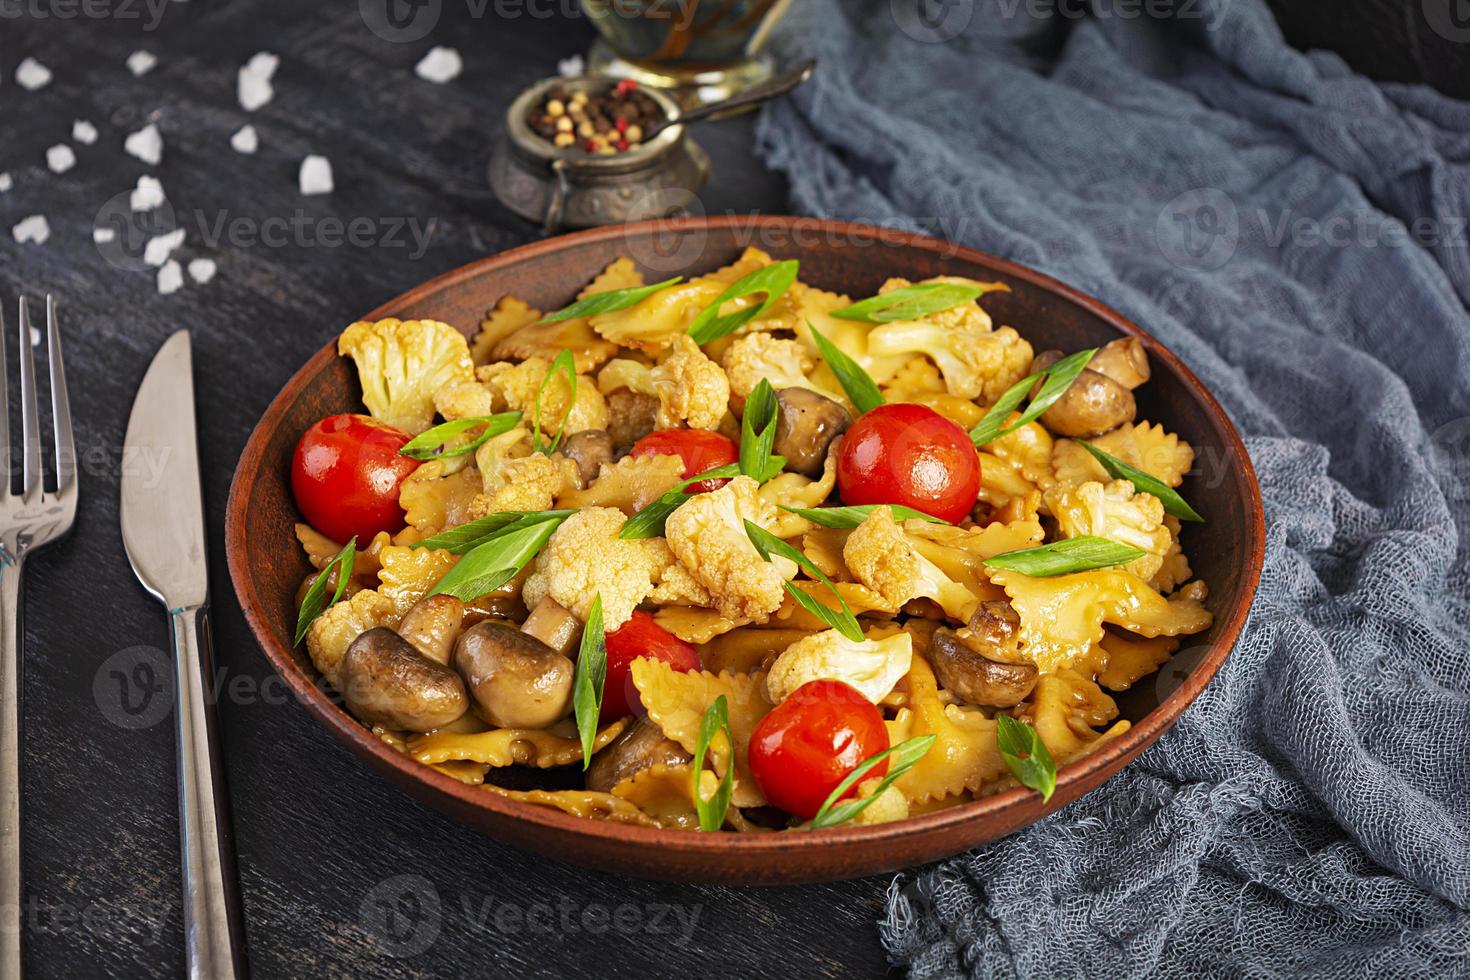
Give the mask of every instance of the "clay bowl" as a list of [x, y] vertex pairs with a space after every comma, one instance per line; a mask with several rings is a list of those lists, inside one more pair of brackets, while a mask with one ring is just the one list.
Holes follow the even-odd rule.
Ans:
[[1062, 770], [1051, 801], [1019, 788], [945, 810], [875, 827], [754, 835], [665, 831], [593, 821], [498, 797], [420, 765], [376, 739], [326, 693], [305, 653], [292, 647], [293, 595], [308, 566], [291, 533], [295, 512], [288, 480], [289, 457], [300, 434], [322, 415], [361, 409], [355, 375], [329, 342], [286, 384], [255, 429], [236, 468], [227, 514], [228, 563], [238, 599], [263, 651], [308, 711], [360, 757], [418, 799], [498, 839], [573, 863], [650, 878], [721, 883], [795, 883], [854, 877], [906, 867], [953, 854], [1013, 832], [1087, 793], [1131, 761], [1167, 730], [1221, 667], [1246, 619], [1262, 565], [1264, 531], [1259, 492], [1247, 453], [1221, 407], [1180, 360], [1117, 312], [1039, 273], [980, 252], [921, 236], [834, 221], [776, 216], [739, 216], [651, 222], [586, 231], [523, 246], [446, 273], [365, 315], [438, 318], [470, 332], [502, 294], [512, 293], [543, 309], [559, 308], [611, 260], [629, 254], [644, 267], [649, 281], [714, 269], [753, 243], [779, 258], [800, 258], [803, 281], [858, 297], [872, 294], [891, 275], [917, 280], [941, 273], [1004, 280], [1012, 292], [986, 296], [996, 323], [1015, 325], [1038, 348], [1073, 350], [1127, 335], [1140, 336], [1149, 346], [1155, 377], [1140, 392], [1140, 417], [1163, 423], [1195, 446], [1199, 464], [1180, 490], [1208, 520], [1188, 527], [1183, 540], [1196, 573], [1208, 582], [1215, 621], [1156, 676], [1142, 680], [1118, 702], [1131, 731]]

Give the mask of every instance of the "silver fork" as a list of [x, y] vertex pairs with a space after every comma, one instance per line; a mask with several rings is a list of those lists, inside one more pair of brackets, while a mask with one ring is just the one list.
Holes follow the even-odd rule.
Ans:
[[[21, 388], [22, 490], [18, 495], [10, 491], [10, 434], [8, 400], [8, 373], [2, 341], [0, 348], [0, 469], [5, 478], [0, 495], [0, 666], [0, 917], [0, 978], [21, 977], [22, 900], [20, 802], [21, 654], [24, 640], [21, 583], [24, 562], [29, 553], [62, 537], [74, 523], [79, 493], [75, 464], [76, 458], [54, 299], [48, 295], [46, 305], [47, 341], [58, 490], [49, 493], [43, 487], [40, 424], [28, 302], [22, 297], [19, 303], [19, 380]], [[3, 317], [0, 313], [0, 338], [3, 342]], [[15, 922], [9, 921], [10, 910], [14, 910]]]

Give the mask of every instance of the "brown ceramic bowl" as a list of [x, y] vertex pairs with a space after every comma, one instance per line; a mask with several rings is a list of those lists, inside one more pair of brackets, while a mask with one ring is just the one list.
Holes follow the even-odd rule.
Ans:
[[724, 883], [788, 883], [838, 879], [894, 870], [956, 853], [1015, 831], [1080, 797], [1133, 760], [1177, 719], [1224, 662], [1247, 616], [1262, 564], [1264, 529], [1258, 486], [1240, 438], [1214, 398], [1176, 357], [1116, 311], [1041, 274], [977, 251], [925, 237], [839, 222], [806, 218], [759, 216], [680, 219], [598, 229], [525, 245], [445, 274], [370, 312], [366, 317], [439, 318], [470, 332], [502, 294], [512, 293], [543, 309], [559, 308], [611, 260], [629, 254], [655, 279], [714, 269], [753, 243], [779, 258], [800, 258], [803, 281], [856, 296], [870, 295], [891, 275], [917, 280], [942, 273], [1006, 281], [1012, 292], [987, 295], [986, 304], [998, 323], [1015, 325], [1037, 348], [1072, 350], [1135, 334], [1149, 345], [1155, 376], [1140, 392], [1140, 417], [1163, 423], [1196, 447], [1199, 464], [1181, 490], [1208, 522], [1187, 527], [1184, 542], [1195, 572], [1209, 584], [1215, 623], [1160, 672], [1119, 698], [1120, 710], [1134, 725], [1126, 734], [1060, 772], [1051, 802], [1020, 788], [937, 812], [874, 827], [753, 835], [665, 831], [589, 820], [496, 796], [424, 767], [378, 740], [325, 693], [308, 658], [291, 644], [295, 589], [309, 568], [291, 532], [297, 516], [289, 486], [289, 461], [295, 442], [308, 426], [326, 414], [362, 410], [352, 366], [335, 354], [335, 337], [290, 380], [260, 420], [239, 461], [228, 506], [226, 534], [229, 567], [242, 609], [266, 655], [310, 712], [351, 750], [417, 798], [499, 839], [574, 863], [651, 878]]

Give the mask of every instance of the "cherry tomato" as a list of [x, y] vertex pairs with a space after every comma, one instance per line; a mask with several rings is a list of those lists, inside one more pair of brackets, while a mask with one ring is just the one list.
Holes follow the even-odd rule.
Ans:
[[344, 543], [355, 535], [361, 549], [380, 531], [395, 532], [404, 527], [404, 513], [399, 504], [399, 487], [420, 463], [397, 452], [411, 437], [400, 430], [363, 415], [341, 414], [324, 418], [309, 428], [297, 444], [292, 461], [291, 482], [295, 500], [306, 521], [331, 539]]
[[644, 710], [631, 674], [631, 664], [636, 658], [647, 658], [665, 662], [677, 671], [686, 672], [699, 669], [702, 665], [696, 648], [659, 626], [652, 615], [643, 611], [635, 611], [627, 623], [606, 635], [607, 666], [600, 720], [604, 725], [630, 714], [642, 715]]
[[[632, 456], [643, 456], [660, 454], [680, 456], [684, 463], [684, 479], [714, 468], [736, 462], [738, 458], [738, 449], [733, 441], [719, 433], [694, 429], [668, 429], [654, 432], [638, 440], [629, 451]], [[700, 481], [687, 487], [689, 492], [696, 493], [717, 489], [729, 481], [722, 479]]]
[[[770, 803], [803, 819], [811, 819], [834, 789], [864, 760], [889, 748], [889, 738], [880, 711], [857, 690], [838, 680], [816, 679], [801, 686], [763, 718], [756, 727], [749, 744], [749, 763], [753, 777]], [[879, 777], [887, 773], [887, 758], [868, 772], [867, 777]], [[856, 792], [856, 784], [844, 797]]]
[[976, 503], [980, 479], [980, 465], [976, 449], [965, 431], [927, 406], [900, 403], [881, 405], [863, 414], [848, 430], [841, 445], [837, 465], [837, 480], [840, 496], [845, 504], [901, 504], [954, 523], [966, 518]]

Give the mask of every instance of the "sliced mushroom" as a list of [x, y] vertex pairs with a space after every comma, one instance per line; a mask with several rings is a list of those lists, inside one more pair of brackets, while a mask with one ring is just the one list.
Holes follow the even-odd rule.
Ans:
[[[1087, 438], [1107, 432], [1134, 419], [1136, 412], [1136, 404], [1131, 390], [1107, 375], [1085, 368], [1057, 401], [1041, 415], [1040, 419], [1053, 433], [1074, 438]], [[1031, 371], [1035, 373], [1055, 363], [1062, 356], [1056, 351], [1045, 351], [1033, 360]], [[1032, 388], [1033, 397], [1041, 385]]]
[[1148, 381], [1151, 376], [1151, 369], [1146, 349], [1141, 339], [1133, 337], [1115, 339], [1106, 345], [1088, 362], [1088, 369], [1101, 373], [1129, 389], [1134, 389]]
[[586, 789], [598, 792], [610, 792], [613, 787], [656, 764], [680, 765], [689, 762], [692, 757], [676, 742], [666, 737], [658, 726], [645, 717], [637, 720], [621, 735], [605, 749], [595, 755], [586, 773]]
[[521, 626], [522, 631], [538, 639], [562, 655], [568, 655], [579, 641], [584, 626], [578, 618], [548, 595], [542, 599]]
[[396, 632], [426, 657], [442, 665], [448, 666], [454, 645], [460, 633], [465, 611], [464, 602], [453, 596], [440, 594], [426, 597], [418, 601], [405, 615]]
[[349, 708], [362, 721], [397, 730], [428, 732], [452, 723], [468, 710], [469, 702], [464, 684], [453, 670], [424, 656], [409, 642], [390, 629], [379, 627], [363, 632], [349, 647], [339, 667], [340, 690]]
[[659, 403], [657, 397], [634, 392], [626, 388], [620, 388], [608, 394], [606, 398], [609, 419], [607, 430], [617, 450], [624, 451], [635, 442], [655, 429]]
[[929, 659], [942, 686], [970, 703], [998, 707], [1011, 707], [1021, 702], [1030, 694], [1038, 679], [1037, 667], [1013, 655], [1020, 622], [1007, 602], [985, 602], [971, 619], [971, 626], [958, 631], [943, 627], [935, 630], [928, 649]]
[[571, 694], [574, 670], [572, 661], [535, 637], [512, 627], [493, 622], [482, 622], [464, 632], [455, 646], [454, 664], [467, 683], [471, 694], [488, 723], [499, 728], [542, 729], [565, 717], [571, 709]]
[[577, 466], [582, 486], [589, 484], [598, 476], [600, 468], [604, 463], [612, 463], [614, 456], [614, 446], [613, 439], [605, 429], [590, 429], [571, 434], [562, 444], [560, 451], [563, 455], [572, 460]]
[[852, 418], [844, 407], [831, 399], [807, 389], [792, 387], [776, 391], [777, 407], [774, 453], [785, 457], [787, 469], [812, 478], [818, 478], [822, 473], [831, 442], [851, 425]]

